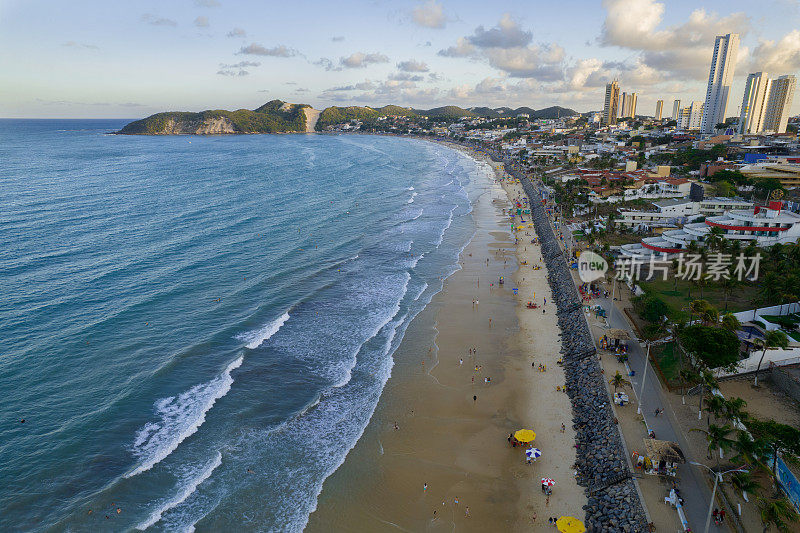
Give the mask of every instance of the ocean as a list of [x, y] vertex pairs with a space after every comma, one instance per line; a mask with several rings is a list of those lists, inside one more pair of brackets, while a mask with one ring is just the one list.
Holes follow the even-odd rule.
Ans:
[[458, 255], [475, 232], [470, 203], [489, 167], [445, 146], [414, 139], [356, 135], [112, 136], [127, 120], [0, 120], [0, 360], [0, 530], [62, 531], [133, 530], [161, 531], [222, 530], [301, 531], [313, 510], [325, 479], [339, 467], [366, 427], [392, 369], [394, 353], [410, 324], [458, 267]]

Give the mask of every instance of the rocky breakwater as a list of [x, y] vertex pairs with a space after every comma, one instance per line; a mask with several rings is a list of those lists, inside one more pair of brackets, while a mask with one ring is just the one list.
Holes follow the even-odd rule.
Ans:
[[584, 316], [581, 302], [566, 260], [551, 227], [539, 193], [527, 177], [512, 172], [520, 181], [531, 203], [531, 216], [541, 244], [542, 254], [548, 273], [548, 280], [557, 309], [558, 323], [562, 333], [562, 349], [567, 389], [571, 400], [573, 413], [573, 426], [576, 431], [577, 467], [578, 483], [585, 488], [588, 499], [585, 520], [588, 531], [603, 532], [607, 531], [642, 532], [647, 531], [646, 515], [627, 464], [621, 438], [610, 403], [610, 399], [596, 354], [593, 340]]

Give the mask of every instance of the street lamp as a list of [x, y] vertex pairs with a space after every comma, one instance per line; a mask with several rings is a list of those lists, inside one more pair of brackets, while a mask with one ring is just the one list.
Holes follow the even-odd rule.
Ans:
[[704, 531], [708, 533], [710, 525], [710, 520], [715, 499], [715, 495], [718, 484], [722, 479], [723, 475], [733, 472], [742, 472], [747, 473], [749, 471], [740, 467], [722, 472], [716, 472], [705, 464], [694, 462], [690, 462], [691, 465], [704, 467], [714, 475], [715, 481], [709, 506], [706, 523]]

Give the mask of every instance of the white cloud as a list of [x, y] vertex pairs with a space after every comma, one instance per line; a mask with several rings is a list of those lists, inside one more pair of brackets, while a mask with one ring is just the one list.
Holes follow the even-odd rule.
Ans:
[[245, 70], [239, 70], [238, 72], [233, 70], [221, 70], [216, 73], [219, 75], [233, 77], [241, 77], [249, 75], [249, 72]]
[[433, 0], [429, 1], [416, 7], [412, 12], [412, 20], [420, 26], [424, 27], [437, 29], [444, 28], [447, 22], [447, 18], [444, 12], [442, 5]]
[[240, 49], [236, 54], [242, 54], [266, 56], [281, 57], [292, 57], [298, 55], [297, 50], [287, 47], [284, 45], [280, 45], [270, 48], [266, 48], [259, 44], [254, 43]]
[[[658, 71], [696, 80], [707, 78], [715, 36], [730, 33], [738, 33], [743, 37], [750, 30], [750, 22], [746, 14], [739, 12], [722, 17], [715, 13], [699, 9], [693, 10], [686, 22], [660, 29], [667, 5], [655, 0], [603, 0], [603, 7], [608, 11], [598, 41], [604, 46], [616, 46], [640, 52], [640, 60], [644, 65]], [[742, 49], [739, 54], [741, 59], [746, 51]]]
[[387, 63], [389, 60], [388, 56], [378, 53], [371, 53], [355, 52], [349, 56], [340, 58], [339, 63], [340, 67], [345, 68], [364, 68], [371, 64]]
[[418, 74], [414, 74], [407, 72], [396, 72], [398, 73], [393, 73], [388, 76], [388, 79], [392, 80], [403, 81], [412, 81], [417, 82], [425, 80], [424, 76]]
[[246, 37], [247, 33], [244, 29], [239, 27], [236, 27], [227, 33], [227, 37], [240, 38], [242, 38]]
[[232, 64], [220, 64], [220, 69], [231, 69], [253, 67], [258, 67], [262, 63], [251, 61], [245, 61], [247, 60]]
[[397, 64], [397, 68], [402, 71], [407, 72], [428, 72], [429, 68], [426, 63], [419, 61], [413, 60], [404, 61]]
[[510, 14], [505, 13], [496, 27], [486, 30], [482, 25], [475, 29], [473, 35], [466, 37], [469, 43], [480, 48], [503, 48], [524, 47], [532, 41], [532, 33], [521, 29], [517, 23], [511, 18]]
[[335, 36], [331, 38], [332, 43], [333, 42], [341, 42], [345, 40], [345, 37], [343, 36]]
[[174, 27], [177, 26], [177, 22], [171, 19], [158, 17], [152, 14], [146, 13], [141, 16], [140, 20], [145, 23], [156, 26], [170, 26]]
[[456, 45], [443, 49], [438, 52], [438, 55], [446, 57], [468, 57], [474, 55], [477, 50], [467, 39], [462, 37], [458, 39]]
[[197, 27], [208, 27], [209, 25], [209, 21], [208, 17], [204, 16], [198, 16], [194, 21], [194, 25]]
[[795, 29], [785, 35], [777, 42], [770, 40], [761, 40], [753, 51], [750, 67], [750, 71], [765, 71], [774, 77], [785, 74], [795, 74], [800, 68], [800, 30]]
[[563, 71], [562, 62], [565, 56], [564, 49], [554, 43], [553, 45], [532, 46], [516, 48], [495, 48], [485, 51], [490, 65], [509, 74], [513, 77], [531, 77], [551, 81], [563, 79]]

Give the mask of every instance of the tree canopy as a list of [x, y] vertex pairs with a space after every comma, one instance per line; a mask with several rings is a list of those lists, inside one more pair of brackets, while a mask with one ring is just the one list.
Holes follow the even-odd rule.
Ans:
[[735, 365], [739, 358], [739, 340], [735, 333], [729, 330], [711, 326], [701, 325], [693, 325], [684, 329], [681, 335], [681, 342], [686, 352], [693, 354], [703, 366], [713, 369], [729, 367]]

